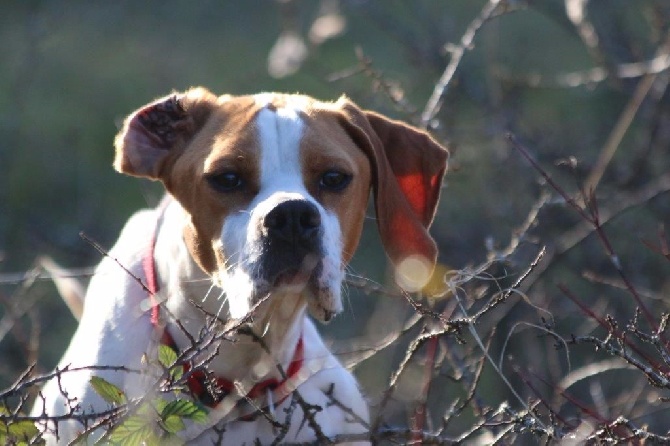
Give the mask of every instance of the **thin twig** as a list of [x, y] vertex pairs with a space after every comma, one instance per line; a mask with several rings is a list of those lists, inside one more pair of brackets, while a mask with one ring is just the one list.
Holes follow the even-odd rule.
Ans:
[[633, 121], [643, 101], [646, 97], [651, 89], [658, 75], [656, 74], [648, 74], [643, 77], [638, 84], [632, 97], [625, 107], [601, 150], [597, 160], [588, 176], [584, 182], [584, 190], [590, 192], [596, 189], [606, 169], [620, 145], [623, 138]]
[[627, 291], [631, 294], [637, 305], [642, 311], [648, 324], [654, 329], [657, 329], [658, 324], [655, 320], [654, 316], [648, 308], [631, 282], [624, 270], [620, 260], [603, 228], [603, 223], [601, 213], [596, 199], [592, 192], [589, 194], [588, 199], [584, 201], [586, 208], [570, 195], [557, 183], [552, 178], [539, 164], [530, 154], [528, 150], [519, 142], [513, 134], [509, 133], [506, 136], [512, 145], [540, 174], [545, 180], [579, 215], [584, 221], [589, 223], [592, 227], [603, 247], [608, 259], [611, 263], [626, 286]]
[[502, 0], [489, 0], [475, 19], [469, 24], [458, 45], [449, 47], [451, 57], [449, 62], [443, 73], [436, 84], [432, 93], [421, 115], [420, 126], [423, 128], [427, 128], [432, 120], [440, 110], [442, 100], [446, 94], [449, 86], [466, 51], [471, 50], [473, 46], [474, 39], [477, 33], [486, 22], [492, 18]]
[[633, 79], [650, 75], [655, 75], [667, 71], [670, 67], [670, 54], [661, 54], [652, 59], [642, 62], [627, 63], [616, 65], [611, 72], [602, 67], [596, 67], [588, 70], [568, 72], [550, 76], [534, 73], [522, 75], [515, 75], [505, 68], [497, 67], [493, 70], [495, 76], [505, 82], [513, 84], [519, 84], [531, 88], [574, 88], [588, 86], [606, 81], [612, 77], [619, 79]]
[[[471, 334], [484, 355], [495, 370], [497, 374], [506, 385], [509, 390], [524, 408], [526, 412], [530, 414], [531, 412], [530, 408], [522, 397], [517, 392], [504, 374], [499, 368], [487, 350], [482, 341], [473, 324], [469, 324], [468, 328]], [[457, 300], [462, 313], [467, 317], [469, 317], [467, 311], [456, 291], [454, 292], [454, 296]], [[535, 417], [536, 424], [546, 430], [546, 427], [539, 418]]]

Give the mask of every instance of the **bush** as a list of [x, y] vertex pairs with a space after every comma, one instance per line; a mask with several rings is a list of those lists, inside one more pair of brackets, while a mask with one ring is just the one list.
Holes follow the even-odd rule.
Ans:
[[[164, 26], [182, 19], [193, 32], [175, 44], [146, 31], [129, 33], [134, 50], [127, 50], [104, 29], [91, 33], [111, 16], [130, 20], [123, 6], [108, 6], [103, 14], [82, 3], [80, 24], [67, 12], [62, 19], [74, 27], [59, 30], [49, 5], [33, 9], [13, 4], [12, 11], [26, 27], [6, 27], [7, 37], [30, 36], [8, 57], [15, 62], [6, 83], [12, 86], [14, 120], [6, 123], [4, 140], [29, 152], [0, 155], [15, 168], [0, 183], [7, 213], [0, 220], [5, 256], [15, 269], [31, 263], [35, 254], [53, 254], [65, 263], [91, 264], [95, 253], [77, 246], [76, 228], [98, 235], [104, 245], [113, 239], [121, 216], [142, 198], [110, 176], [103, 191], [89, 191], [110, 152], [86, 152], [87, 145], [109, 144], [114, 129], [100, 130], [100, 122], [114, 120], [108, 109], [88, 121], [86, 104], [93, 102], [126, 112], [145, 98], [188, 83], [211, 81], [215, 89], [221, 72], [233, 88], [301, 90], [317, 95], [346, 93], [359, 103], [427, 128], [452, 147], [451, 165], [433, 232], [441, 251], [437, 276], [421, 294], [409, 295], [387, 284], [373, 225], [367, 228], [347, 282], [352, 310], [324, 330], [335, 352], [356, 374], [372, 405], [369, 438], [376, 443], [580, 443], [669, 442], [670, 346], [667, 333], [670, 248], [664, 225], [668, 215], [670, 119], [670, 9], [663, 1], [553, 2], [490, 1], [447, 5], [442, 2], [342, 2], [339, 11], [286, 2], [278, 6], [287, 19], [281, 29], [269, 25], [272, 15], [255, 18], [256, 4], [245, 5], [226, 36], [227, 51], [241, 51], [210, 67], [200, 41], [217, 38], [219, 20], [231, 22], [232, 10], [171, 6], [169, 17], [153, 18], [153, 9], [140, 7], [131, 20]], [[41, 282], [47, 275], [39, 264], [27, 274], [2, 274], [0, 344], [6, 390], [0, 392], [0, 443], [40, 444], [45, 417], [24, 416], [40, 385], [68, 370], [45, 373], [64, 349], [73, 321], [49, 316], [65, 313], [52, 290]], [[176, 434], [205, 411], [187, 398], [179, 358], [166, 350], [155, 365], [157, 394], [134, 402], [104, 380], [90, 383], [111, 407], [101, 415], [71, 411], [85, 429], [107, 431], [103, 439], [127, 445], [178, 440]], [[334, 37], [305, 43], [293, 65], [282, 64], [294, 48], [277, 37], [291, 30], [300, 36], [329, 14], [347, 24]], [[55, 182], [79, 171], [57, 159], [26, 121], [40, 112], [45, 136], [58, 151], [73, 146], [87, 166], [76, 184]], [[73, 69], [88, 81], [109, 78], [115, 94], [74, 91], [68, 105], [44, 91], [74, 83]], [[248, 54], [269, 54], [281, 79], [253, 75], [259, 63], [230, 74], [229, 60], [243, 60]], [[46, 227], [28, 208], [46, 209], [61, 196], [79, 197], [77, 213], [66, 207], [49, 211], [54, 225]], [[34, 172], [47, 155], [55, 161], [44, 182], [54, 185], [44, 197], [30, 178], [13, 172]], [[76, 36], [97, 35], [89, 49], [107, 50], [94, 67], [78, 56]], [[272, 30], [251, 41], [248, 22]], [[124, 68], [131, 67], [135, 82], [129, 82]], [[53, 56], [43, 52], [43, 45], [53, 45]], [[158, 57], [169, 46], [172, 58]], [[91, 272], [73, 269], [69, 275]]]

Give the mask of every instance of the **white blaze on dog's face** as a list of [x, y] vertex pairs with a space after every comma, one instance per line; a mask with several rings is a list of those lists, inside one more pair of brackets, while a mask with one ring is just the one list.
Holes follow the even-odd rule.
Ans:
[[[258, 299], [270, 292], [304, 293], [312, 315], [326, 321], [342, 309], [340, 293], [344, 266], [358, 241], [370, 183], [369, 162], [339, 126], [324, 126], [316, 122], [307, 100], [301, 97], [280, 98], [274, 95], [258, 95], [253, 98], [258, 109], [248, 127], [254, 134], [255, 145], [235, 148], [238, 158], [241, 151], [251, 151], [258, 167], [252, 176], [254, 184], [250, 184], [255, 194], [246, 206], [228, 214], [222, 225], [219, 266], [213, 276], [228, 297], [232, 317], [242, 317]], [[242, 189], [248, 178], [234, 178], [235, 168], [218, 166], [213, 159], [213, 169], [204, 175], [212, 181], [231, 182], [239, 181]], [[228, 155], [225, 150], [215, 156], [225, 159]]]
[[378, 226], [384, 248], [397, 268], [408, 258], [419, 258], [430, 273], [436, 257], [436, 246], [427, 231], [434, 215], [448, 152], [424, 132], [372, 112], [363, 111], [345, 98], [331, 104], [300, 95], [264, 94], [253, 96], [215, 96], [201, 88], [158, 100], [130, 114], [117, 138], [115, 168], [124, 173], [160, 180], [188, 214], [183, 236], [193, 260], [225, 291], [232, 317], [243, 317], [254, 304], [269, 293], [302, 294], [314, 316], [325, 321], [342, 309], [340, 289], [345, 267], [358, 245], [371, 186], [374, 192]]

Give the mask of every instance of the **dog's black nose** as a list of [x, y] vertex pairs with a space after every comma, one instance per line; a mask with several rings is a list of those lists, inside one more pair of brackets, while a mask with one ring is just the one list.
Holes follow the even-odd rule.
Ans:
[[278, 205], [264, 217], [263, 223], [268, 235], [271, 239], [284, 241], [293, 244], [300, 244], [306, 242], [312, 242], [318, 236], [321, 226], [321, 217], [319, 211], [315, 205], [305, 200], [289, 200]]

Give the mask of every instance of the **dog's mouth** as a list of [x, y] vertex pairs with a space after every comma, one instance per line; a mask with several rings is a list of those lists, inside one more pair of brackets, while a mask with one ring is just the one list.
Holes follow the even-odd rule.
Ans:
[[339, 296], [338, 290], [333, 290], [324, 277], [324, 260], [317, 255], [309, 255], [304, 258], [299, 267], [291, 266], [281, 269], [270, 277], [258, 280], [255, 296], [252, 300], [252, 304], [256, 301], [271, 293], [279, 296], [288, 294], [301, 295], [305, 298], [310, 313], [317, 319], [323, 322], [328, 322], [340, 311]]
[[309, 255], [304, 258], [299, 267], [289, 266], [278, 271], [271, 277], [266, 280], [272, 291], [296, 293], [301, 293], [307, 289], [315, 289], [323, 269], [323, 261], [316, 256]]
[[312, 274], [298, 269], [289, 269], [280, 273], [279, 273], [272, 283], [272, 288], [277, 289], [302, 287], [306, 286], [310, 279]]

